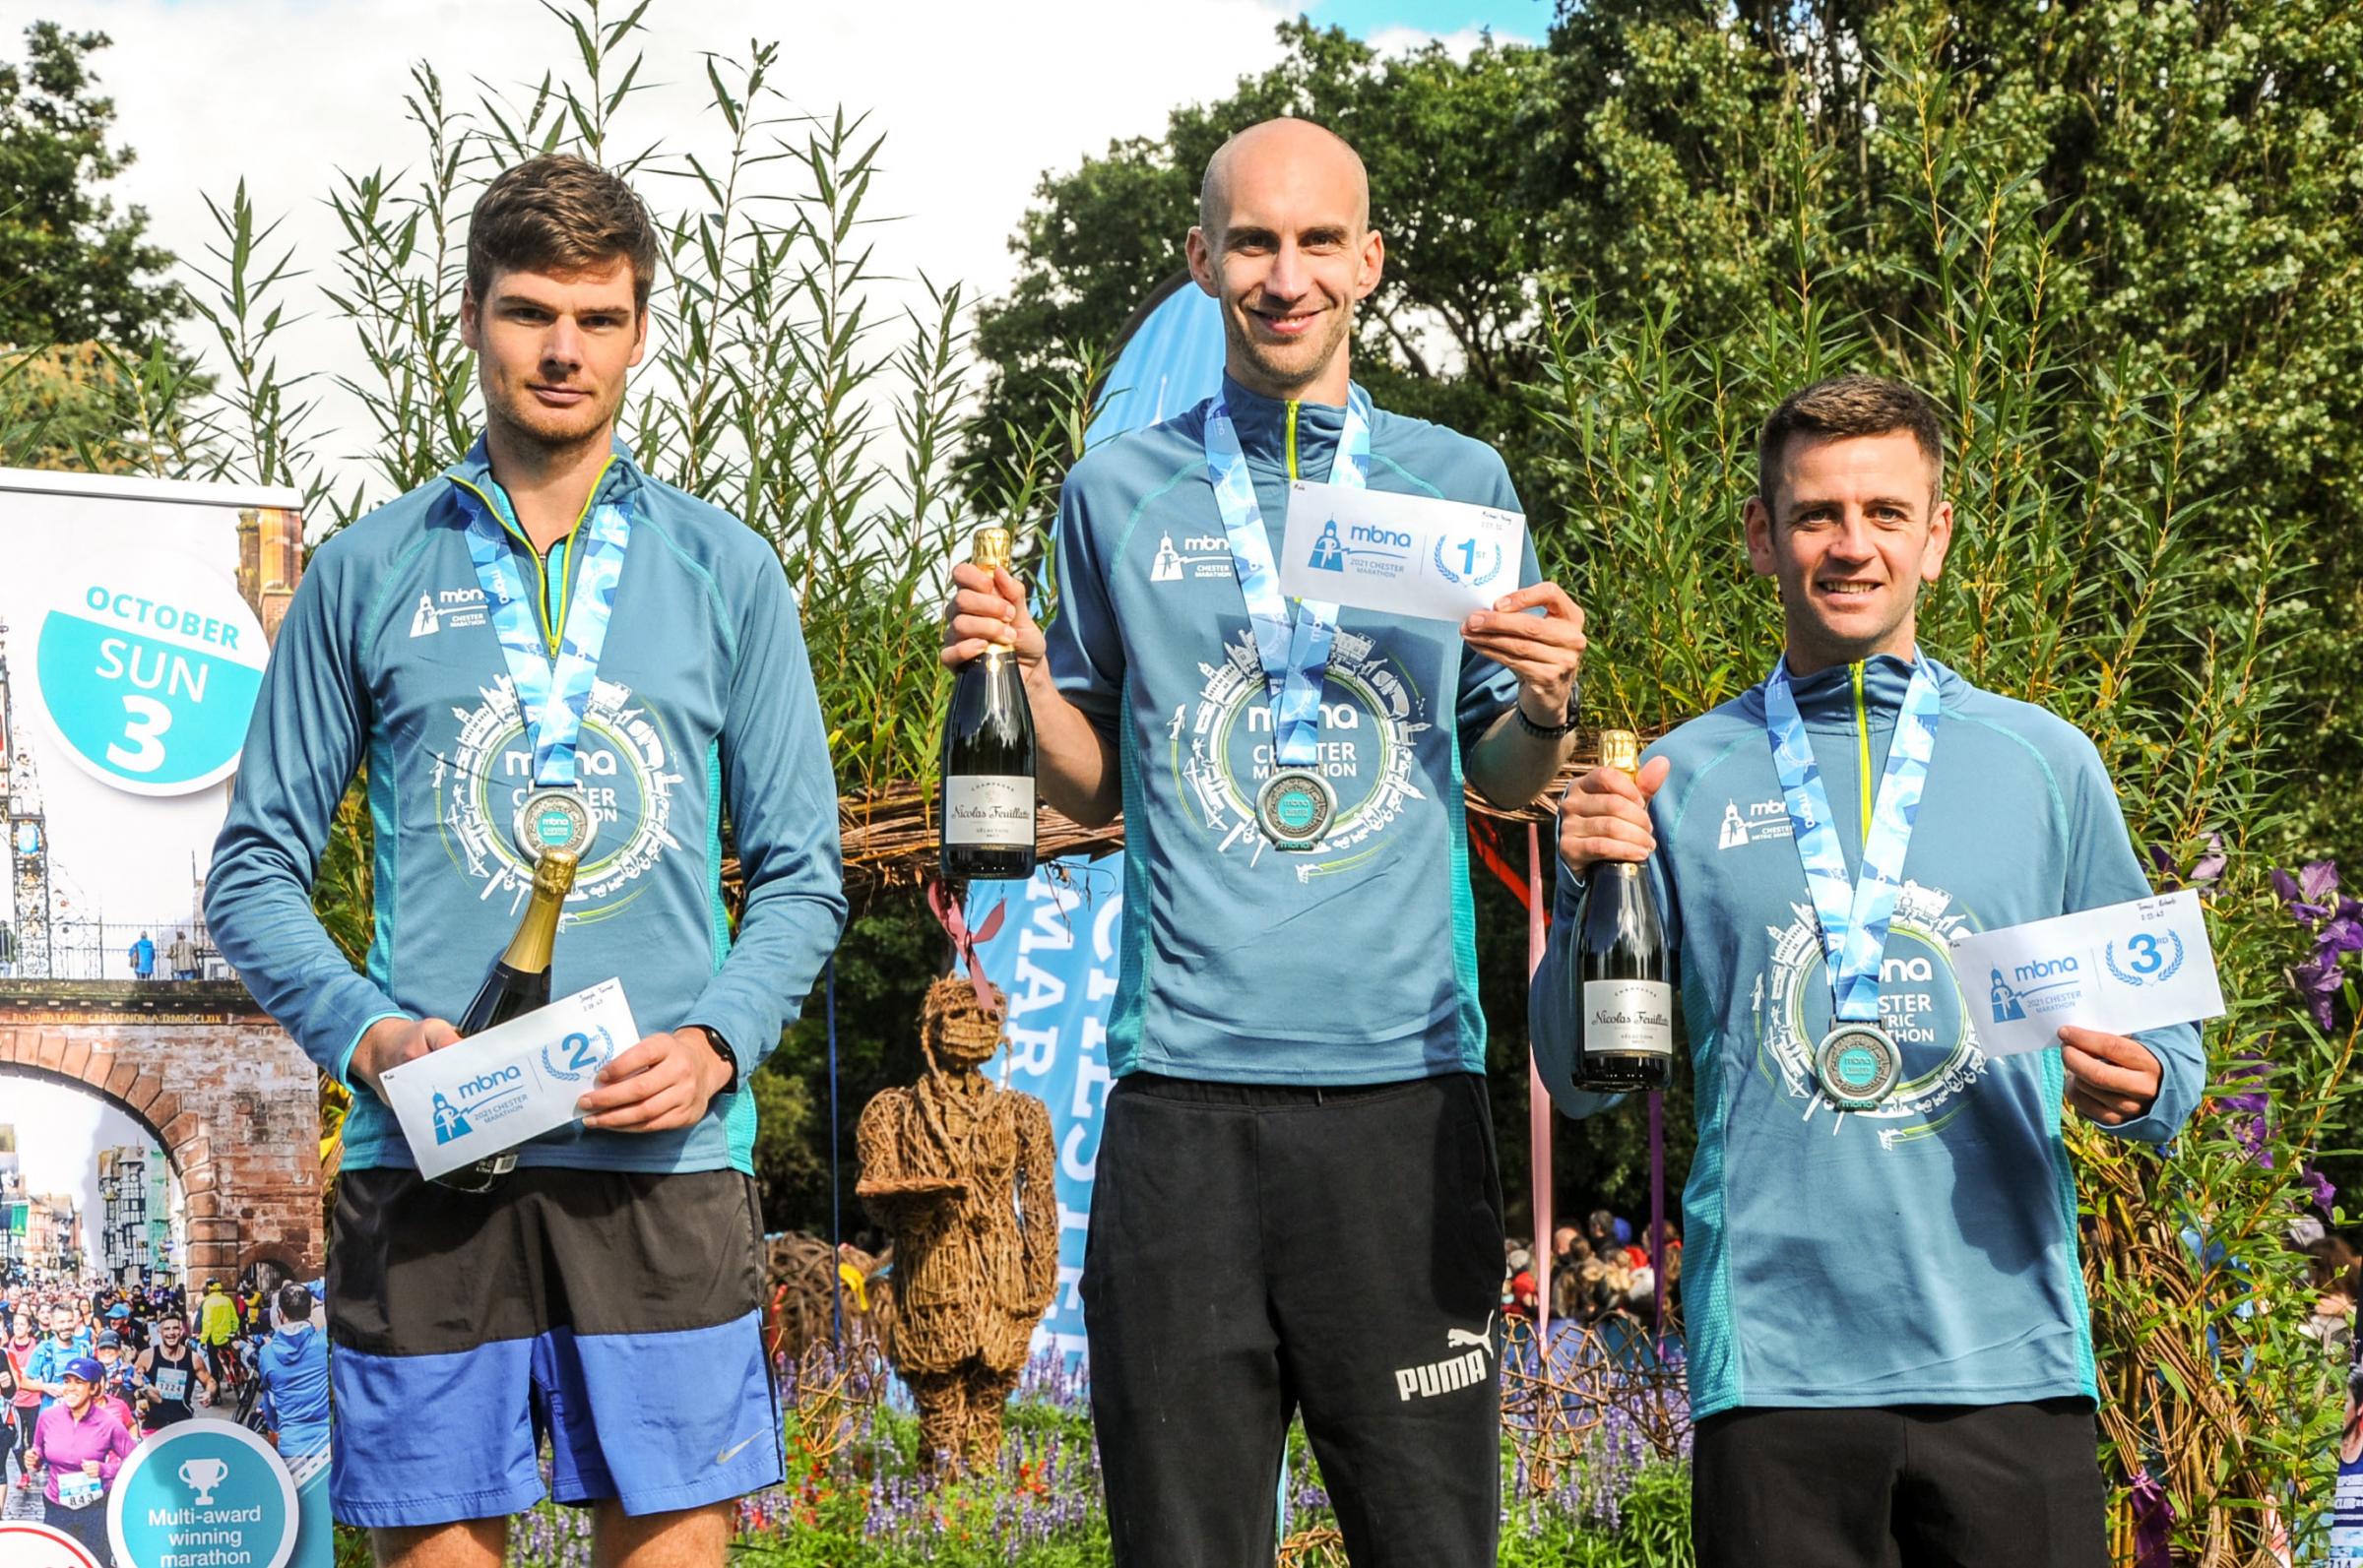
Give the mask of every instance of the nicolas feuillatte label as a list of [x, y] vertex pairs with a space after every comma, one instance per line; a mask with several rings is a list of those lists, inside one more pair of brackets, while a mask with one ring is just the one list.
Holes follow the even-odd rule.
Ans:
[[1029, 846], [1035, 842], [1035, 784], [1028, 777], [970, 775], [946, 779], [942, 837], [945, 844], [1000, 847]]
[[1583, 983], [1583, 1048], [1588, 1052], [1670, 1055], [1672, 1051], [1673, 997], [1671, 984], [1661, 981], [1631, 980], [1590, 980]]

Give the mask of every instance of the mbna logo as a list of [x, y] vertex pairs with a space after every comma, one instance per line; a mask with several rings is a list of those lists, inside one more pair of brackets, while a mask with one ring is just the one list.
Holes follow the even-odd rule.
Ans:
[[2013, 977], [2020, 982], [2079, 972], [2079, 964], [2075, 956], [2052, 959], [2041, 959], [2016, 967]]
[[519, 1068], [513, 1064], [494, 1073], [481, 1074], [457, 1086], [457, 1092], [464, 1098], [472, 1098], [494, 1091], [508, 1084], [519, 1082], [522, 1077]]
[[1351, 537], [1358, 542], [1382, 545], [1408, 550], [1413, 544], [1412, 536], [1408, 533], [1380, 528], [1366, 524], [1356, 524], [1351, 531]]

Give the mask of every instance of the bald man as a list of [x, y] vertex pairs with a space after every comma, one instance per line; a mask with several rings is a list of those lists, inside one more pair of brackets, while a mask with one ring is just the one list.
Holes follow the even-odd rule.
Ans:
[[1525, 553], [1513, 590], [1462, 624], [1283, 601], [1271, 573], [1295, 478], [1520, 511], [1501, 458], [1480, 441], [1375, 408], [1349, 374], [1351, 324], [1384, 264], [1360, 157], [1327, 130], [1284, 119], [1242, 131], [1210, 161], [1186, 256], [1197, 282], [1220, 301], [1228, 347], [1221, 392], [1176, 419], [1097, 447], [1067, 476], [1057, 525], [1058, 617], [1045, 634], [1009, 573], [957, 568], [942, 658], [954, 666], [995, 646], [1015, 653], [1033, 708], [1042, 796], [1080, 822], [1126, 821], [1124, 957], [1107, 1044], [1112, 1074], [1083, 1278], [1094, 1407], [1117, 1562], [1123, 1568], [1242, 1568], [1274, 1557], [1276, 1485], [1290, 1413], [1301, 1411], [1357, 1568], [1492, 1564], [1499, 1514], [1498, 1301], [1503, 1252], [1501, 1198], [1487, 1099], [1462, 801], [1463, 775], [1495, 800], [1521, 805], [1542, 790], [1569, 749], [1582, 616]]

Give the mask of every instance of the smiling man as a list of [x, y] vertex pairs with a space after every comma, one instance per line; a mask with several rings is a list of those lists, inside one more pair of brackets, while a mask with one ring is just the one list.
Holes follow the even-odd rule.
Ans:
[[997, 643], [1015, 650], [1032, 703], [1043, 795], [1079, 821], [1125, 818], [1125, 955], [1107, 1044], [1112, 1072], [1083, 1278], [1095, 1415], [1117, 1562], [1125, 1568], [1243, 1567], [1273, 1557], [1275, 1491], [1291, 1412], [1301, 1411], [1356, 1566], [1492, 1564], [1499, 1518], [1498, 1304], [1502, 1249], [1462, 811], [1463, 773], [1497, 800], [1521, 804], [1543, 789], [1569, 749], [1582, 618], [1526, 555], [1518, 588], [1461, 625], [1281, 600], [1272, 570], [1293, 478], [1520, 510], [1501, 459], [1480, 441], [1376, 408], [1349, 373], [1353, 312], [1379, 282], [1384, 254], [1360, 157], [1329, 131], [1287, 119], [1243, 130], [1209, 163], [1187, 262], [1226, 324], [1226, 370], [1219, 394], [1171, 421], [1095, 448], [1069, 473], [1057, 522], [1058, 617], [1045, 635], [1009, 574], [957, 567], [942, 657], [957, 665]]
[[[315, 1060], [351, 1090], [328, 1265], [337, 1518], [373, 1529], [379, 1561], [414, 1568], [498, 1568], [508, 1516], [543, 1497], [536, 1439], [550, 1440], [557, 1500], [594, 1505], [602, 1562], [663, 1568], [723, 1561], [734, 1498], [781, 1477], [781, 1426], [759, 1333], [761, 1220], [750, 1175], [756, 1105], [743, 1087], [814, 981], [843, 922], [834, 783], [793, 596], [769, 545], [735, 518], [643, 473], [614, 434], [629, 372], [645, 350], [658, 235], [638, 198], [617, 178], [580, 159], [542, 157], [497, 176], [472, 216], [461, 332], [476, 354], [486, 428], [465, 460], [331, 538], [315, 552], [272, 656], [207, 889], [208, 921], [244, 981]], [[515, 1168], [482, 1194], [423, 1182], [380, 1091], [383, 1074], [433, 1049], [468, 1049], [452, 1028], [513, 930], [551, 820], [573, 825], [580, 864], [553, 953], [554, 995], [617, 976], [646, 1037], [581, 1079], [583, 1119], [523, 1146]], [[341, 799], [363, 772], [373, 827], [374, 941], [358, 973], [315, 919], [309, 894]], [[745, 878], [735, 941], [719, 895], [726, 820]]]
[[1603, 859], [1645, 862], [1663, 911], [1690, 1035], [1699, 1142], [1687, 1189], [1684, 1280], [1695, 1435], [1693, 1526], [1701, 1568], [1877, 1568], [1981, 1564], [2097, 1568], [2105, 1559], [2092, 1344], [2077, 1260], [2076, 1192], [2061, 1134], [2064, 1103], [2115, 1135], [2160, 1145], [2175, 1134], [2203, 1088], [2203, 1060], [2192, 1026], [2125, 1037], [2068, 1027], [2057, 1050], [1987, 1058], [1972, 1025], [1989, 1000], [1987, 977], [1952, 972], [1951, 938], [2148, 895], [2111, 784], [2090, 741], [2052, 713], [1979, 690], [1929, 656], [1915, 634], [1919, 592], [1941, 576], [1952, 532], [1938, 409], [1913, 387], [1854, 375], [1800, 390], [1766, 420], [1744, 527], [1753, 567], [1779, 585], [1785, 656], [1765, 681], [1659, 741], [1635, 780], [1606, 768], [1583, 777], [1563, 801], [1557, 924], [1531, 998], [1533, 1051], [1561, 1108], [1582, 1117], [1608, 1102], [1571, 1089], [1570, 936], [1587, 870]]

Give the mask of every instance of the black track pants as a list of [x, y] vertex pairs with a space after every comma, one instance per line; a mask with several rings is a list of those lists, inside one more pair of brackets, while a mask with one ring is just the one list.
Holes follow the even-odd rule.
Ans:
[[2106, 1568], [2104, 1502], [2091, 1404], [2079, 1399], [1991, 1406], [1738, 1410], [1708, 1417], [1695, 1431], [1692, 1522], [1699, 1568]]
[[1300, 1409], [1355, 1568], [1474, 1568], [1496, 1561], [1501, 1476], [1497, 1310], [1504, 1258], [1500, 1184], [1483, 1080], [1455, 1074], [1407, 1083], [1339, 1091], [1212, 1084], [1130, 1075], [1111, 1092], [1098, 1159], [1082, 1292], [1089, 1334], [1092, 1401], [1118, 1568], [1254, 1568], [1274, 1557], [1276, 1490], [1289, 1417]]

